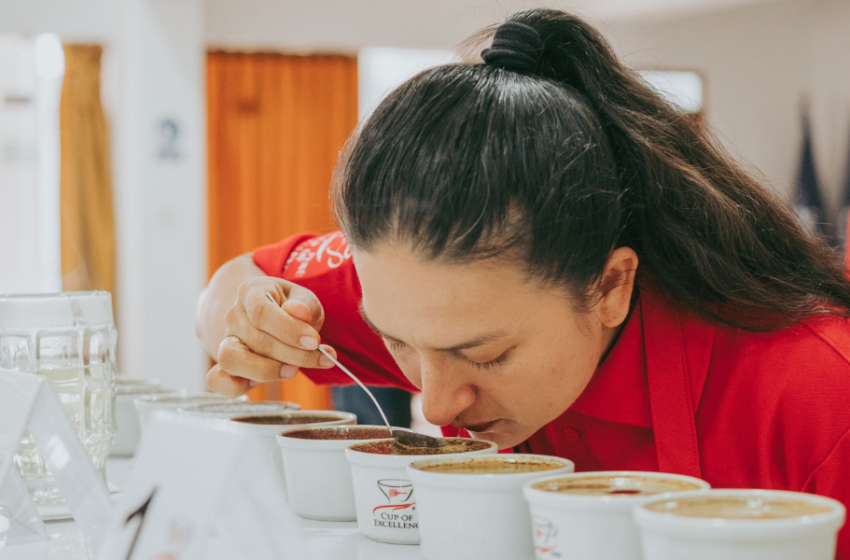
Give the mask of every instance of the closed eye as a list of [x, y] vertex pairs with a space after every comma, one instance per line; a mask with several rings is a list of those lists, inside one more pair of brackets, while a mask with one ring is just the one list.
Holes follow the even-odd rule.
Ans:
[[390, 350], [395, 351], [399, 351], [403, 349], [407, 346], [405, 343], [384, 338], [384, 340]]
[[[510, 348], [495, 359], [485, 362], [477, 362], [467, 358], [458, 352], [455, 355], [470, 364], [479, 369], [489, 369], [501, 365], [507, 361], [510, 351], [514, 348]], [[384, 338], [385, 342], [390, 350], [396, 352], [404, 350], [407, 346], [404, 342]]]
[[493, 360], [486, 362], [477, 362], [467, 359], [465, 360], [475, 367], [481, 369], [489, 369], [498, 366], [502, 364], [507, 360], [510, 350], [510, 349]]

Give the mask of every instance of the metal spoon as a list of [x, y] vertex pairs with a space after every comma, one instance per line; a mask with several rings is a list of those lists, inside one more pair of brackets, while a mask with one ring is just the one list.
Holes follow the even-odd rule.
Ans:
[[[320, 346], [318, 350], [332, 362], [336, 366], [351, 378], [359, 387], [365, 391], [375, 405], [391, 435], [399, 445], [406, 447], [423, 448], [428, 448], [441, 447], [446, 444], [443, 440], [426, 435], [406, 430], [394, 429], [391, 426], [382, 408], [370, 390], [350, 371], [344, 366], [332, 355]], [[267, 298], [276, 305], [278, 304], [270, 293], [266, 292]]]

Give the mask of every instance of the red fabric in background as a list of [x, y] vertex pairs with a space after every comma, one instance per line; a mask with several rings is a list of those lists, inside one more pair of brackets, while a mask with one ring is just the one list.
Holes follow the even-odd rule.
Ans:
[[[367, 385], [398, 387], [412, 391], [418, 391], [400, 372], [382, 341], [366, 324], [360, 315], [358, 307], [361, 296], [360, 286], [351, 260], [347, 242], [339, 232], [320, 236], [309, 234], [296, 235], [278, 243], [257, 249], [253, 255], [254, 261], [267, 275], [284, 278], [312, 290], [319, 298], [325, 311], [325, 320], [320, 334], [323, 341], [338, 350], [341, 362]], [[328, 370], [302, 370], [315, 383], [345, 385], [354, 383], [344, 373], [335, 368]]]
[[[674, 464], [687, 452], [689, 424], [695, 427], [698, 470], [714, 488], [759, 488], [801, 491], [830, 496], [850, 506], [850, 321], [836, 317], [814, 318], [782, 330], [766, 333], [753, 333], [708, 323], [658, 294], [644, 291], [613, 348], [579, 399], [556, 420], [545, 426], [519, 447], [522, 451], [556, 455], [574, 460], [577, 471], [604, 470], [658, 470], [659, 463]], [[341, 360], [367, 383], [415, 390], [398, 369], [379, 337], [371, 331], [359, 315], [360, 287], [345, 239], [338, 233], [323, 236], [301, 235], [255, 251], [254, 262], [268, 275], [288, 279], [314, 291], [323, 304], [327, 317], [321, 333], [324, 341], [340, 350]], [[693, 418], [682, 417], [681, 406], [672, 402], [652, 402], [649, 376], [662, 384], [678, 382], [684, 375], [684, 389]], [[348, 377], [336, 370], [306, 370], [307, 375], [319, 383], [348, 384]], [[850, 527], [840, 533], [838, 559], [850, 560]], [[681, 332], [681, 344], [670, 343], [670, 333]]]

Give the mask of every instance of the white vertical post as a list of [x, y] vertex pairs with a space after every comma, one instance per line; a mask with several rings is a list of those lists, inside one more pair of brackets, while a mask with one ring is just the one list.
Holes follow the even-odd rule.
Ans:
[[123, 0], [122, 29], [118, 42], [121, 69], [120, 116], [116, 160], [116, 217], [118, 241], [118, 317], [120, 370], [135, 377], [160, 377], [165, 384], [201, 390], [206, 361], [194, 331], [195, 300], [206, 278], [206, 222], [205, 48], [203, 0]]
[[64, 53], [59, 39], [55, 34], [45, 34], [38, 35], [35, 40], [36, 88], [36, 106], [38, 174], [38, 246], [40, 254], [40, 284], [37, 291], [48, 292], [62, 291], [60, 213], [60, 157], [59, 112], [64, 66]]

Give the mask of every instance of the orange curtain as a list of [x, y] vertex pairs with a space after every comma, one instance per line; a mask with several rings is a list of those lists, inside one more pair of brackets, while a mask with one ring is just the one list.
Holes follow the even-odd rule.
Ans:
[[112, 185], [110, 165], [108, 132], [100, 97], [101, 49], [99, 45], [71, 44], [64, 46], [65, 69], [60, 104], [60, 133], [61, 151], [60, 191], [61, 251], [63, 290], [70, 291], [99, 289], [112, 292], [115, 304], [115, 242]]
[[[229, 259], [302, 231], [328, 232], [334, 229], [328, 202], [328, 193], [333, 170], [340, 148], [357, 123], [357, 66], [355, 58], [344, 56], [293, 56], [276, 54], [209, 52], [207, 62], [208, 125], [208, 176], [209, 260], [210, 274]], [[252, 391], [251, 398], [289, 400], [311, 409], [330, 408], [329, 388], [316, 386], [300, 373], [296, 379], [282, 383], [261, 385]]]

